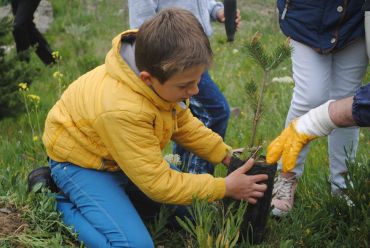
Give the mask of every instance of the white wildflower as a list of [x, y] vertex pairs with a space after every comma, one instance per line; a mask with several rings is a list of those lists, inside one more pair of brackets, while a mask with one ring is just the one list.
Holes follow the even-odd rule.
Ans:
[[180, 165], [181, 163], [181, 159], [179, 155], [177, 154], [168, 154], [164, 156], [164, 159], [169, 163], [175, 165]]
[[292, 77], [288, 76], [283, 76], [285, 77], [274, 77], [272, 80], [272, 82], [279, 83], [283, 83], [287, 84], [294, 83], [294, 81]]

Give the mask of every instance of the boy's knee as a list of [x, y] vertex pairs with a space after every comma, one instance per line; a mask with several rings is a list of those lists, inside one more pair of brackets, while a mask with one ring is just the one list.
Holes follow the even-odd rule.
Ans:
[[154, 248], [154, 244], [150, 236], [151, 235], [142, 235], [138, 234], [137, 237], [128, 237], [123, 235], [121, 236], [110, 237], [110, 239], [95, 239], [95, 240], [90, 237], [88, 238], [79, 236], [79, 240], [83, 242], [89, 247], [110, 248], [129, 248], [133, 247], [142, 248]]
[[118, 238], [118, 237], [113, 240], [112, 240], [108, 243], [110, 244], [109, 247], [114, 248], [130, 247], [147, 248], [154, 248], [154, 244], [152, 238], [151, 239], [150, 235], [144, 235], [142, 233], [140, 234], [139, 234], [135, 237], [122, 237]]

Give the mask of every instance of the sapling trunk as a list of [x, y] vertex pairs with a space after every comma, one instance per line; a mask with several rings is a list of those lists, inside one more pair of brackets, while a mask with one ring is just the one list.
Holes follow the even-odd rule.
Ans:
[[262, 107], [263, 99], [268, 81], [270, 72], [268, 71], [270, 70], [264, 70], [263, 82], [262, 83], [258, 97], [257, 104], [253, 119], [252, 132], [251, 140], [250, 143], [249, 148], [253, 148], [254, 146], [257, 129], [260, 118], [262, 114]]

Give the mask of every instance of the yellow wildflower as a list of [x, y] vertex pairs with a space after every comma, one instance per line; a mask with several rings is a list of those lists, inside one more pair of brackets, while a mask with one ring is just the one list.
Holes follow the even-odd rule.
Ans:
[[57, 79], [59, 79], [63, 77], [64, 76], [60, 71], [56, 71], [53, 73], [53, 77]]
[[33, 135], [33, 141], [35, 142], [39, 140], [39, 138], [36, 134], [34, 137]]
[[164, 158], [168, 163], [176, 165], [181, 165], [181, 159], [179, 155], [177, 154], [168, 154], [164, 156]]
[[61, 60], [62, 58], [59, 52], [60, 51], [56, 51], [52, 52], [52, 57], [57, 60]]
[[19, 90], [24, 91], [28, 89], [28, 86], [26, 82], [22, 82], [18, 84], [19, 88]]
[[40, 97], [36, 95], [32, 94], [28, 94], [27, 96], [31, 99], [31, 101], [38, 103], [40, 102]]

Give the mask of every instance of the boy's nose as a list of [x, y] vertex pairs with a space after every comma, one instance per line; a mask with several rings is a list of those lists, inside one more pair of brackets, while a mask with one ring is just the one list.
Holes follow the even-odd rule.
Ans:
[[192, 87], [188, 89], [187, 93], [191, 96], [198, 94], [199, 92], [198, 84], [194, 84], [193, 86], [192, 84]]

